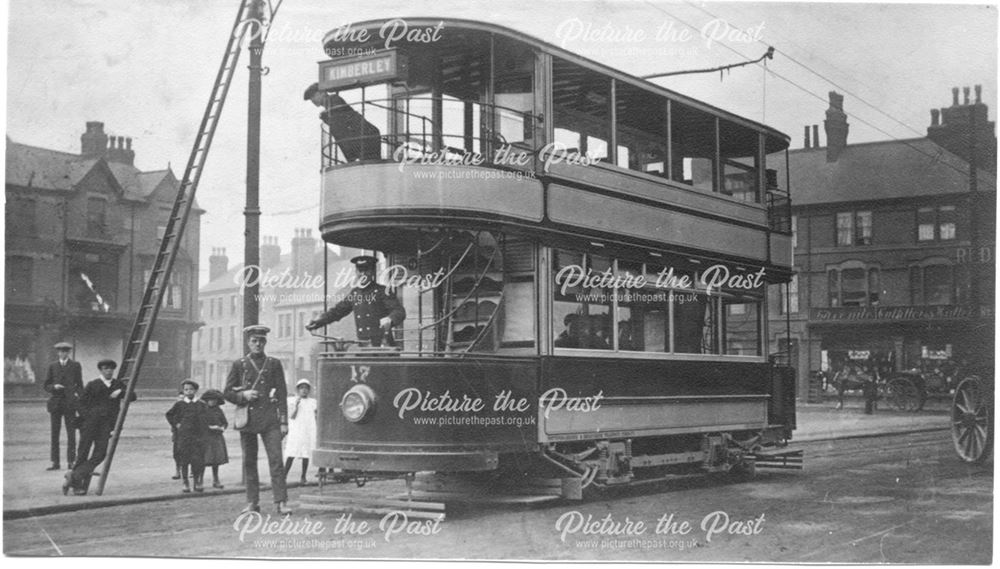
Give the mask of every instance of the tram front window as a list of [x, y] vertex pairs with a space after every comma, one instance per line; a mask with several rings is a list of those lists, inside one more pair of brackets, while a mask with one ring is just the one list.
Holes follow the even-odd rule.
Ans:
[[396, 335], [404, 351], [432, 354], [493, 353], [532, 353], [535, 345], [534, 243], [497, 233], [453, 230], [422, 230], [407, 233], [399, 239], [409, 245], [389, 254], [395, 273], [386, 280], [401, 279], [405, 275], [409, 280], [397, 289], [397, 293], [407, 313], [407, 320]]

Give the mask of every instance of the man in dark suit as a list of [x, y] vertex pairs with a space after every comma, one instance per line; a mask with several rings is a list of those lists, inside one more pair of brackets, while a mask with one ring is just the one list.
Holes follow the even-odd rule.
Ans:
[[54, 345], [59, 360], [49, 365], [43, 389], [50, 394], [46, 409], [50, 415], [51, 436], [50, 451], [51, 466], [47, 470], [60, 470], [60, 441], [61, 423], [64, 423], [67, 433], [67, 464], [72, 468], [76, 455], [76, 432], [78, 421], [79, 400], [83, 390], [81, 365], [70, 358], [71, 344], [62, 341]]
[[324, 314], [308, 323], [305, 328], [311, 331], [322, 327], [329, 323], [338, 321], [352, 312], [354, 313], [358, 341], [368, 341], [374, 347], [380, 347], [384, 340], [387, 345], [394, 345], [391, 328], [400, 325], [406, 317], [405, 310], [394, 294], [390, 293], [376, 281], [376, 271], [377, 261], [375, 257], [364, 255], [350, 259], [355, 264], [360, 284], [351, 290], [347, 296]]
[[318, 84], [314, 83], [305, 92], [304, 99], [311, 101], [315, 105], [325, 109], [319, 116], [328, 126], [330, 134], [340, 149], [345, 163], [360, 160], [377, 160], [381, 158], [381, 134], [377, 127], [368, 121], [341, 97], [335, 93], [326, 93], [318, 90]]
[[249, 354], [234, 362], [228, 375], [224, 395], [226, 400], [242, 408], [246, 408], [247, 420], [245, 426], [234, 425], [240, 432], [240, 436], [248, 504], [243, 512], [259, 511], [258, 434], [263, 441], [268, 460], [273, 494], [277, 514], [283, 516], [291, 513], [286, 504], [287, 498], [281, 443], [288, 430], [287, 407], [287, 389], [282, 365], [280, 361], [265, 355], [266, 336], [270, 329], [264, 326], [249, 326], [244, 330], [248, 337]]
[[[67, 473], [62, 493], [67, 494], [71, 487], [77, 496], [86, 494], [93, 471], [102, 463], [106, 456], [110, 436], [114, 428], [119, 411], [121, 401], [127, 393], [127, 383], [112, 377], [117, 365], [113, 360], [105, 359], [97, 363], [101, 376], [91, 381], [84, 387], [81, 399], [82, 427], [76, 463], [71, 471]], [[136, 394], [132, 393], [130, 401], [136, 400]]]

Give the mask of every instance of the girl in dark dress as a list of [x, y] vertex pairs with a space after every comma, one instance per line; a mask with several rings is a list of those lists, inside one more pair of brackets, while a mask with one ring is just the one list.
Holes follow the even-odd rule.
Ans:
[[177, 457], [180, 461], [183, 486], [182, 492], [188, 493], [192, 490], [188, 480], [188, 472], [189, 466], [194, 483], [194, 492], [203, 492], [205, 415], [208, 407], [202, 402], [193, 399], [199, 387], [197, 383], [189, 379], [183, 382], [181, 387], [184, 398], [176, 402], [166, 414], [166, 418], [176, 433], [176, 441]]
[[220, 489], [224, 488], [220, 481], [218, 473], [219, 465], [228, 463], [228, 453], [223, 433], [228, 425], [225, 414], [220, 406], [224, 404], [223, 393], [213, 389], [209, 389], [200, 398], [207, 406], [205, 417], [205, 423], [206, 427], [204, 437], [205, 456], [204, 461], [205, 466], [212, 466], [213, 487]]

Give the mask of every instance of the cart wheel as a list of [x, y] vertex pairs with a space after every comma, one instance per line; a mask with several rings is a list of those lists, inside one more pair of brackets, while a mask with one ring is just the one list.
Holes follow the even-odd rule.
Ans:
[[952, 405], [952, 433], [956, 452], [964, 462], [978, 464], [986, 460], [991, 453], [993, 441], [993, 427], [991, 402], [984, 389], [983, 383], [978, 377], [972, 376], [961, 381], [956, 389]]
[[889, 402], [895, 408], [902, 411], [914, 411], [918, 410], [920, 400], [917, 388], [909, 378], [898, 377], [890, 380], [887, 387]]

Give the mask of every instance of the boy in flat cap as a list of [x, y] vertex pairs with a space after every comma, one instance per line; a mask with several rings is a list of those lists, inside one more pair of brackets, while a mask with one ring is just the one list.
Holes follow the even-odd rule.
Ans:
[[79, 401], [83, 391], [82, 372], [81, 364], [69, 358], [73, 346], [66, 342], [60, 342], [54, 345], [59, 360], [48, 366], [44, 389], [51, 395], [46, 405], [50, 416], [51, 437], [50, 444], [50, 452], [51, 466], [46, 470], [57, 470], [61, 469], [59, 448], [60, 444], [61, 423], [64, 423], [67, 433], [67, 466], [72, 467], [75, 462], [76, 452], [76, 431], [78, 424]]
[[245, 425], [234, 425], [240, 432], [248, 504], [244, 511], [259, 511], [259, 476], [257, 468], [258, 446], [258, 434], [263, 441], [267, 456], [276, 511], [280, 516], [292, 513], [286, 507], [287, 495], [282, 457], [281, 441], [288, 431], [287, 406], [287, 391], [283, 368], [279, 360], [266, 356], [264, 350], [267, 340], [266, 336], [270, 329], [264, 326], [248, 326], [244, 330], [248, 337], [249, 354], [234, 362], [227, 379], [224, 395], [226, 400], [238, 406], [246, 408], [247, 420]]
[[[62, 493], [67, 494], [71, 487], [76, 495], [86, 495], [92, 473], [105, 458], [110, 436], [115, 424], [119, 411], [120, 403], [127, 393], [127, 383], [112, 377], [117, 366], [113, 360], [105, 359], [97, 363], [101, 376], [87, 383], [83, 390], [81, 401], [82, 426], [76, 462], [72, 470], [67, 473]], [[133, 391], [129, 401], [136, 401], [136, 395]]]
[[182, 492], [187, 493], [191, 492], [188, 477], [189, 468], [193, 480], [195, 492], [203, 492], [203, 482], [205, 450], [204, 439], [207, 428], [206, 420], [207, 410], [206, 404], [194, 398], [200, 385], [190, 379], [186, 379], [181, 386], [183, 398], [175, 403], [166, 413], [166, 418], [176, 436], [175, 447], [175, 459], [181, 467]]
[[354, 311], [358, 341], [368, 341], [374, 347], [380, 347], [383, 342], [391, 346], [395, 344], [391, 332], [391, 327], [400, 325], [406, 317], [405, 310], [396, 297], [376, 282], [376, 271], [377, 261], [375, 257], [364, 255], [350, 259], [355, 265], [360, 281], [358, 286], [351, 290], [347, 296], [324, 314], [307, 324], [306, 329], [311, 331], [320, 328], [329, 323], [338, 321]]

